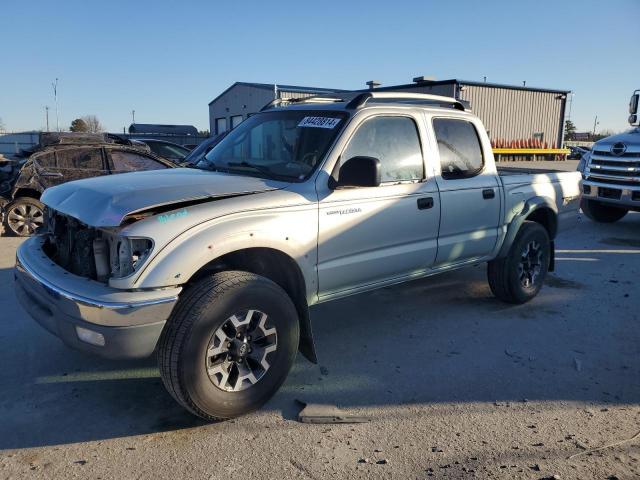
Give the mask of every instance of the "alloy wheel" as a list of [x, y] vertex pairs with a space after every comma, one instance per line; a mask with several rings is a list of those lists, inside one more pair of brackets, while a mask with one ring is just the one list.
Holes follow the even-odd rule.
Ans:
[[42, 210], [37, 206], [25, 203], [18, 203], [10, 206], [7, 215], [7, 224], [14, 233], [21, 236], [28, 236], [34, 234], [37, 229], [44, 223], [44, 216]]
[[523, 287], [528, 288], [532, 287], [536, 282], [542, 270], [542, 261], [543, 251], [540, 244], [532, 239], [525, 247], [521, 255], [521, 260], [518, 266], [518, 273], [520, 281]]
[[211, 339], [206, 354], [206, 368], [209, 378], [216, 387], [228, 392], [235, 392], [247, 389], [262, 379], [270, 367], [270, 354], [277, 350], [277, 334], [276, 327], [267, 327], [268, 315], [258, 310], [248, 310], [232, 315], [216, 330]]

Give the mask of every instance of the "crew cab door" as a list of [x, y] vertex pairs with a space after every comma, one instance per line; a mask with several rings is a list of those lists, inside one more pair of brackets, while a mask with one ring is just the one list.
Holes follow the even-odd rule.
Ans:
[[485, 150], [479, 132], [482, 127], [481, 123], [470, 118], [432, 117], [431, 122], [438, 148], [440, 173], [436, 178], [440, 193], [441, 214], [437, 256], [435, 266], [442, 266], [481, 259], [491, 254], [497, 242], [501, 211], [502, 197], [498, 178], [493, 162], [485, 162]]
[[423, 152], [424, 124], [411, 115], [364, 115], [346, 129], [342, 137], [348, 139], [333, 170], [337, 172], [339, 165], [356, 156], [374, 157], [380, 160], [382, 185], [375, 187], [327, 188], [327, 177], [319, 176], [317, 186], [319, 205], [318, 272], [320, 299], [347, 293], [422, 272], [431, 267], [435, 259], [440, 208], [436, 183], [432, 175], [426, 176]]

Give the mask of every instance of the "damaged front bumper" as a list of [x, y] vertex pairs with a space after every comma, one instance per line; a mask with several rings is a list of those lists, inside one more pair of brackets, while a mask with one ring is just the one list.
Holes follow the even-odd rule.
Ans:
[[102, 283], [71, 274], [48, 258], [42, 248], [44, 241], [42, 237], [36, 236], [27, 240], [18, 248], [16, 256], [15, 283], [16, 295], [23, 308], [43, 327], [58, 337], [70, 347], [110, 358], [139, 358], [149, 356], [154, 350], [163, 328], [178, 298], [181, 288], [172, 288], [138, 291], [129, 291], [112, 288]]

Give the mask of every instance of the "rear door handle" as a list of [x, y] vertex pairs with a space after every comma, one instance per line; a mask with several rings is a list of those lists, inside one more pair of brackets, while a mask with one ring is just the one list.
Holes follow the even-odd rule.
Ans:
[[425, 197], [421, 198], [417, 198], [417, 205], [419, 210], [429, 209], [433, 207], [434, 206], [434, 202], [433, 197]]
[[491, 199], [495, 197], [495, 193], [494, 189], [484, 189], [482, 192], [483, 198], [486, 199]]

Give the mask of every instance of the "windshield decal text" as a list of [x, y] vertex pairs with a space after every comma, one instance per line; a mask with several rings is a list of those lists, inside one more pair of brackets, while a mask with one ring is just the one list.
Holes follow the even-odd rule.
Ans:
[[315, 117], [307, 116], [302, 119], [298, 125], [298, 127], [307, 127], [320, 128], [333, 129], [340, 122], [340, 118], [324, 117]]

